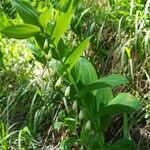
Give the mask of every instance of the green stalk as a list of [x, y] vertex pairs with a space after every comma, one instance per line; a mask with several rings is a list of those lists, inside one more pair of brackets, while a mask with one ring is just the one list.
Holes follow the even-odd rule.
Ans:
[[100, 146], [101, 150], [104, 150], [104, 136], [103, 132], [100, 132], [99, 137], [100, 135]]
[[134, 83], [134, 79], [133, 66], [132, 59], [130, 57], [129, 61], [130, 69], [132, 81], [132, 83]]
[[127, 114], [124, 114], [123, 118], [124, 116], [123, 127], [123, 138], [128, 138], [128, 123]]
[[[72, 83], [74, 87], [77, 94], [79, 93], [79, 90], [71, 74], [69, 74], [71, 73], [67, 71], [69, 70], [65, 70], [67, 75], [68, 75], [68, 77]], [[61, 62], [62, 64], [65, 69], [65, 67], [64, 62], [62, 60]]]
[[74, 87], [77, 94], [79, 93], [79, 90], [71, 74], [67, 72], [67, 74]]
[[95, 130], [97, 130], [99, 134], [99, 138], [100, 150], [104, 150], [104, 144], [105, 146], [104, 138], [104, 134], [101, 129], [101, 120], [99, 118], [96, 126], [97, 129]]

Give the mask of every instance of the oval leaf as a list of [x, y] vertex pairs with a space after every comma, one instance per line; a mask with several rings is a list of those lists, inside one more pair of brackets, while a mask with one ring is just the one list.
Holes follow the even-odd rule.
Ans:
[[1, 29], [1, 33], [10, 38], [23, 39], [31, 37], [35, 35], [41, 31], [39, 27], [32, 25], [28, 24], [25, 24], [21, 25], [16, 25], [7, 27], [2, 30]]
[[103, 115], [117, 113], [128, 113], [140, 110], [142, 108], [141, 105], [140, 101], [135, 97], [132, 95], [128, 93], [120, 93], [105, 106], [102, 108], [100, 116], [101, 115]]
[[126, 138], [122, 139], [119, 140], [115, 143], [111, 145], [110, 146], [108, 149], [109, 150], [127, 150], [136, 149], [136, 145], [134, 141], [130, 139], [124, 139]]
[[77, 84], [79, 80], [85, 85], [89, 84], [93, 82], [98, 79], [97, 74], [94, 67], [90, 62], [90, 61], [82, 57], [80, 57], [80, 59], [74, 66], [71, 71], [72, 74]]
[[118, 74], [114, 74], [100, 79], [99, 80], [99, 81], [110, 85], [113, 87], [114, 87], [126, 84], [128, 83], [128, 81], [126, 77]]
[[109, 87], [113, 88], [113, 87], [128, 83], [128, 81], [124, 76], [120, 75], [116, 75], [118, 74], [114, 75], [111, 75], [107, 77], [102, 78], [92, 83], [85, 86], [81, 92], [79, 92], [78, 96], [83, 96], [87, 93], [92, 91], [95, 90], [103, 88], [107, 88]]
[[81, 57], [79, 63], [80, 63], [81, 73], [81, 79], [80, 79], [82, 83], [86, 85], [91, 83], [97, 80], [98, 78], [96, 71], [94, 67], [89, 60], [85, 59], [86, 58]]

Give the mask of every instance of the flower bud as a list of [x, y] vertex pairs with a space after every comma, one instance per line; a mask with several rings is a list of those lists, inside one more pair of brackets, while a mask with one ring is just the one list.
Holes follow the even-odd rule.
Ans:
[[88, 120], [85, 126], [85, 129], [90, 130], [91, 126], [91, 122], [92, 121]]
[[48, 56], [48, 60], [50, 61], [52, 57], [52, 54], [50, 50], [49, 49]]
[[77, 101], [74, 101], [72, 107], [73, 110], [76, 110], [77, 108]]
[[82, 109], [79, 114], [79, 120], [82, 120], [84, 116]]
[[70, 86], [68, 86], [65, 91], [65, 97], [69, 97], [70, 93]]
[[48, 40], [46, 39], [44, 43], [44, 44], [43, 48], [46, 49], [48, 48]]
[[60, 87], [62, 83], [62, 78], [60, 77], [57, 81], [55, 85], [55, 87]]
[[63, 100], [66, 111], [69, 113], [69, 110], [66, 98], [64, 97], [63, 96]]

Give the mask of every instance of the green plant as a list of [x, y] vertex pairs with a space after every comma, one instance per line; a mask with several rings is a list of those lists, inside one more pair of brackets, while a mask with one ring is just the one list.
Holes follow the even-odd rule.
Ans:
[[[128, 138], [127, 127], [127, 114], [141, 109], [141, 105], [139, 101], [133, 96], [128, 93], [120, 93], [115, 98], [112, 91], [115, 87], [123, 85], [128, 83], [127, 79], [121, 75], [113, 75], [99, 79], [95, 70], [92, 64], [85, 58], [81, 57], [84, 51], [87, 47], [90, 42], [91, 37], [84, 38], [78, 43], [73, 44], [72, 41], [67, 40], [68, 38], [66, 33], [68, 30], [72, 19], [74, 15], [74, 2], [69, 1], [68, 5], [63, 7], [59, 10], [54, 8], [53, 5], [49, 5], [44, 8], [41, 12], [39, 12], [27, 3], [23, 1], [18, 0], [14, 0], [14, 5], [18, 13], [25, 23], [21, 25], [15, 25], [2, 29], [1, 33], [7, 37], [21, 39], [32, 37], [29, 41], [31, 50], [36, 59], [43, 64], [49, 69], [49, 66], [53, 67], [57, 75], [62, 78], [66, 86], [65, 88], [62, 88], [61, 97], [63, 101], [66, 111], [69, 115], [63, 119], [68, 128], [76, 133], [78, 125], [81, 127], [81, 131], [77, 137], [77, 135], [74, 137], [65, 139], [61, 145], [61, 149], [69, 149], [75, 142], [79, 142], [84, 147], [88, 149], [116, 149], [121, 147], [125, 148], [129, 145], [131, 150], [134, 145]], [[104, 132], [108, 125], [109, 121], [113, 114], [117, 114], [120, 113], [124, 114], [124, 139], [122, 139], [115, 144], [111, 146], [109, 146], [105, 143]], [[69, 110], [68, 103], [69, 99], [74, 99], [79, 105], [79, 111], [76, 107], [74, 106], [78, 104], [74, 104], [73, 110], [76, 110], [70, 118], [69, 114], [73, 112]], [[45, 107], [39, 111], [36, 112], [35, 117], [40, 113], [41, 115], [45, 111]], [[80, 110], [83, 111], [83, 118], [80, 114], [80, 121], [77, 116]], [[31, 105], [34, 106], [34, 98]], [[65, 4], [65, 0], [64, 2], [61, 6]], [[70, 145], [66, 145], [67, 142]]]
[[[4, 123], [1, 122], [0, 125], [1, 132], [0, 133], [0, 147], [2, 150], [6, 150], [11, 148], [12, 149], [16, 149], [16, 148], [24, 150], [24, 149], [28, 148], [37, 149], [35, 148], [37, 143], [33, 137], [32, 136], [28, 128], [26, 127], [25, 127], [19, 131], [18, 130], [14, 131], [11, 131], [14, 125], [13, 125], [8, 128], [7, 127]], [[17, 137], [19, 138], [16, 138]]]

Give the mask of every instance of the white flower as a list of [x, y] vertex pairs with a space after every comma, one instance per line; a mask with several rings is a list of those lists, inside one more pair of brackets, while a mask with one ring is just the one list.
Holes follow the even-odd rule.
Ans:
[[79, 114], [79, 120], [82, 120], [84, 116], [82, 109]]
[[51, 60], [52, 56], [52, 54], [50, 50], [49, 49], [48, 56], [48, 60]]
[[60, 87], [62, 83], [62, 78], [60, 77], [57, 81], [55, 85], [55, 87]]
[[44, 44], [43, 48], [46, 49], [48, 48], [48, 40], [46, 39], [44, 43]]
[[88, 120], [85, 126], [85, 129], [90, 130], [91, 126], [91, 122], [92, 121]]
[[72, 109], [75, 110], [77, 109], [77, 101], [74, 101], [73, 104]]
[[70, 93], [70, 86], [68, 86], [65, 91], [65, 97], [69, 97]]

